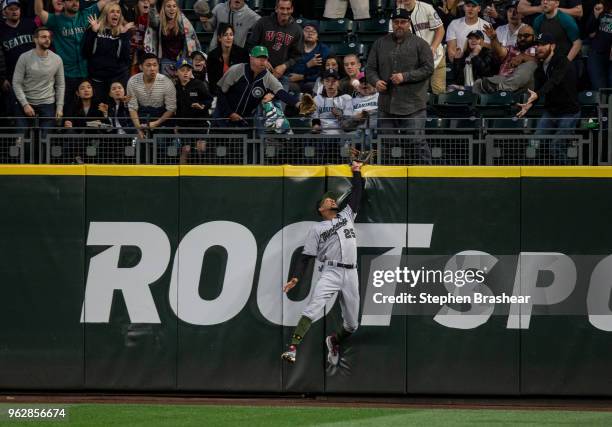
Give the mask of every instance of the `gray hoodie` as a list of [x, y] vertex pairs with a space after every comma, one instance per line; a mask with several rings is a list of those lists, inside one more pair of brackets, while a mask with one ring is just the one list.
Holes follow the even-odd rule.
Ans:
[[212, 11], [212, 16], [209, 21], [209, 25], [206, 25], [206, 29], [216, 32], [213, 36], [208, 50], [211, 51], [217, 46], [217, 40], [216, 29], [220, 23], [229, 23], [233, 25], [234, 29], [234, 44], [244, 48], [250, 30], [256, 22], [260, 19], [259, 15], [245, 4], [239, 11], [232, 11], [229, 6], [229, 2], [220, 3], [215, 6]]

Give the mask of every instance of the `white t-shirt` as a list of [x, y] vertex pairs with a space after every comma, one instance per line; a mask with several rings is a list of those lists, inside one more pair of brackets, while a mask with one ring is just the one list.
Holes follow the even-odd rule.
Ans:
[[331, 111], [335, 108], [341, 111], [343, 116], [348, 117], [353, 116], [352, 99], [351, 95], [342, 95], [331, 98], [320, 95], [316, 95], [315, 100], [317, 108], [311, 118], [318, 118], [321, 123], [321, 129], [323, 134], [338, 134], [342, 133], [339, 122]]
[[517, 41], [517, 35], [519, 31], [525, 24], [521, 24], [516, 31], [512, 32], [511, 31], [508, 24], [500, 26], [496, 30], [497, 38], [501, 45], [505, 47], [515, 46]]
[[[363, 96], [358, 93], [352, 100], [353, 115], [356, 115], [361, 112], [365, 111], [369, 114], [370, 120], [369, 122], [371, 126], [375, 126], [377, 119], [378, 107], [378, 103], [379, 93], [375, 93], [370, 95]], [[363, 123], [363, 124], [358, 127], [365, 128], [367, 123]]]
[[475, 25], [467, 25], [464, 17], [451, 21], [446, 34], [446, 41], [456, 40], [457, 45], [464, 53], [467, 39], [467, 36], [471, 31], [478, 30], [482, 31], [484, 35], [484, 40], [487, 44], [491, 42], [484, 32], [484, 26], [489, 24], [479, 17]]

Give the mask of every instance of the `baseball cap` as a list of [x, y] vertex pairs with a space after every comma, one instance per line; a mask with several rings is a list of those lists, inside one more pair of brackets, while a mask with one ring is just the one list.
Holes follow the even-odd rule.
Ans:
[[484, 34], [482, 31], [478, 30], [474, 30], [470, 32], [469, 32], [466, 38], [474, 37], [478, 37], [479, 38], [484, 39]]
[[302, 26], [304, 29], [308, 27], [314, 28], [317, 33], [319, 33], [319, 27], [317, 23], [315, 22], [304, 22], [302, 25]]
[[391, 16], [391, 20], [398, 19], [411, 19], [411, 14], [412, 13], [407, 10], [402, 8], [399, 8], [394, 10]]
[[206, 16], [210, 17], [211, 15], [210, 10], [210, 6], [209, 6], [207, 1], [205, 0], [197, 0], [193, 6], [193, 9], [196, 14], [200, 16]]
[[186, 58], [180, 58], [182, 59], [178, 60], [175, 66], [175, 67], [177, 70], [184, 66], [185, 66], [189, 67], [193, 69], [194, 68], [192, 63], [191, 60], [190, 60]]
[[264, 57], [268, 58], [269, 56], [267, 48], [263, 46], [256, 46], [251, 49], [250, 54], [251, 57]]
[[536, 44], [544, 45], [548, 44], [552, 44], [557, 43], [555, 39], [551, 34], [547, 33], [540, 33], [536, 38]]
[[506, 10], [512, 9], [516, 9], [518, 8], [519, 0], [513, 0], [506, 8]]
[[15, 5], [16, 5], [21, 8], [21, 5], [19, 0], [6, 0], [4, 4], [3, 9], [5, 9], [10, 6]]
[[366, 82], [367, 80], [364, 72], [359, 72], [358, 77], [357, 75], [357, 80], [361, 83]]
[[192, 59], [197, 55], [201, 55], [203, 58], [207, 59], [207, 55], [202, 51], [200, 50], [195, 50], [188, 56]]
[[480, 6], [481, 5], [479, 0], [464, 0], [464, 4], [472, 4], [476, 6]]
[[338, 80], [340, 79], [340, 77], [337, 71], [333, 69], [328, 69], [323, 72], [321, 77], [323, 80], [327, 78], [334, 78]]

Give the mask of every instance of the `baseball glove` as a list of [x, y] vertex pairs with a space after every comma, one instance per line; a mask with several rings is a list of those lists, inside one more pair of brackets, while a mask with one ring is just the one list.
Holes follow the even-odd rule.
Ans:
[[376, 156], [376, 150], [365, 150], [361, 151], [354, 148], [351, 148], [351, 156], [352, 160], [365, 164], [371, 163], [375, 158]]
[[301, 115], [308, 116], [312, 114], [316, 111], [316, 104], [313, 98], [310, 94], [304, 94], [302, 97], [299, 107], [299, 114]]

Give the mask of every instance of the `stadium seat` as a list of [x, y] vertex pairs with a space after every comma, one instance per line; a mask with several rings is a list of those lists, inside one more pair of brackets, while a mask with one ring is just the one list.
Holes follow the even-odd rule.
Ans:
[[351, 42], [352, 43], [344, 43], [330, 44], [330, 49], [334, 52], [336, 56], [342, 57], [349, 54], [354, 54], [358, 55], [362, 59], [367, 57], [366, 54], [366, 49], [364, 45], [359, 43], [355, 43]]
[[353, 27], [353, 21], [346, 19], [340, 19], [338, 20], [324, 20], [320, 22], [319, 40], [325, 43], [341, 43], [347, 40], [352, 33]]
[[479, 116], [485, 119], [484, 126], [489, 129], [512, 129], [521, 127], [523, 124], [514, 117], [513, 108], [515, 102], [512, 92], [501, 91], [490, 94], [481, 94], [477, 97], [476, 104], [476, 108]]
[[448, 118], [449, 125], [443, 127], [468, 129], [473, 130], [479, 126], [479, 121], [475, 119], [477, 115], [474, 108], [476, 97], [471, 91], [465, 90], [460, 90], [452, 92], [436, 95], [433, 104], [433, 109], [439, 117]]
[[301, 17], [300, 17], [296, 19], [296, 23], [303, 27], [307, 24], [315, 24], [318, 26], [320, 26], [320, 22], [317, 20], [309, 19]]
[[580, 104], [581, 114], [581, 120], [580, 127], [584, 129], [591, 129], [599, 127], [600, 115], [599, 107], [600, 101], [600, 95], [598, 91], [594, 90], [589, 90], [578, 93], [578, 99]]
[[358, 22], [356, 32], [360, 42], [365, 43], [371, 43], [384, 35], [388, 34], [389, 28], [389, 20], [382, 18], [376, 19], [374, 18], [372, 19]]

